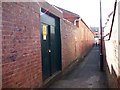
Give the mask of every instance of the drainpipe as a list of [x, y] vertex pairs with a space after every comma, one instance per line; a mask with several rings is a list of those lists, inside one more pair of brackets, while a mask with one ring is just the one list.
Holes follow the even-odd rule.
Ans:
[[117, 0], [116, 0], [114, 6], [113, 17], [111, 26], [109, 35], [109, 39], [107, 40], [110, 40], [112, 32], [113, 25], [115, 17], [116, 8], [117, 4]]
[[103, 71], [104, 64], [103, 60], [103, 56], [102, 47], [103, 49], [102, 43], [103, 45], [102, 40], [103, 40], [102, 35], [102, 13], [101, 0], [100, 1], [100, 44], [101, 42], [100, 47], [100, 70]]

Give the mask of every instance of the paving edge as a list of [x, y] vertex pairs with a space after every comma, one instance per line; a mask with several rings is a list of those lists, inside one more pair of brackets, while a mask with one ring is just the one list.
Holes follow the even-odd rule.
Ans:
[[67, 74], [71, 72], [75, 69], [75, 66], [76, 68], [78, 64], [83, 63], [81, 62], [85, 60], [84, 59], [90, 52], [93, 48], [93, 45], [86, 53], [84, 56], [79, 56], [77, 59], [72, 62], [65, 68], [61, 71], [56, 72], [54, 75], [49, 78], [44, 82], [43, 83], [41, 87], [42, 88], [49, 88], [50, 84], [51, 85], [56, 81], [57, 81], [63, 77]]
[[87, 55], [88, 55], [93, 48], [92, 46], [86, 53], [85, 55], [81, 56], [80, 56], [75, 60], [68, 65], [63, 71], [62, 69], [62, 76], [64, 76], [69, 73], [73, 71], [75, 68], [76, 66], [77, 68], [78, 64], [82, 63]]

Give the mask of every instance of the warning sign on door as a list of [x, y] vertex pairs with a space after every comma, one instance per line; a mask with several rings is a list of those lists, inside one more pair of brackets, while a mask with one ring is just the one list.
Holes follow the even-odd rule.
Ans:
[[46, 40], [47, 32], [47, 25], [44, 25], [43, 23], [42, 28], [43, 36], [43, 40]]

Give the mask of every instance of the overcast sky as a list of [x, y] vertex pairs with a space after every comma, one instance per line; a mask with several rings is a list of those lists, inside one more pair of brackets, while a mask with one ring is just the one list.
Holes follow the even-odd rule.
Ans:
[[[99, 10], [99, 6], [100, 6], [99, 4], [100, 0], [45, 0], [51, 4], [53, 4], [60, 7], [73, 12], [79, 15], [80, 15], [81, 18], [85, 21], [88, 26], [99, 26], [99, 22], [100, 20], [99, 15], [100, 17], [99, 13], [100, 15]], [[102, 2], [102, 12], [103, 26], [106, 21], [108, 14], [113, 11], [114, 4], [114, 0], [101, 0]]]

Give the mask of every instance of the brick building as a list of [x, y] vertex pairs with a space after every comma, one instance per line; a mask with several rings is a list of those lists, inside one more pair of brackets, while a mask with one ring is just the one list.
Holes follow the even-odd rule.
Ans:
[[104, 33], [104, 38], [103, 47], [104, 45], [103, 50], [105, 63], [104, 61], [105, 70], [107, 75], [107, 78], [109, 83], [109, 87], [114, 88], [120, 88], [120, 63], [119, 59], [120, 55], [119, 53], [120, 49], [119, 44], [120, 46], [120, 37], [119, 33], [120, 27], [119, 28], [120, 24], [119, 26], [120, 22], [120, 15], [118, 14], [120, 10], [119, 5], [120, 5], [118, 1], [119, 1], [119, 0], [115, 2], [113, 7], [114, 7], [113, 11], [108, 15], [107, 23], [105, 24]]
[[91, 27], [91, 29], [94, 34], [95, 38], [99, 38], [100, 36], [100, 32], [99, 27]]
[[[101, 37], [100, 32], [100, 28], [98, 27], [90, 27], [93, 33], [94, 33], [95, 43], [100, 44], [100, 35]], [[104, 36], [104, 26], [102, 29], [102, 36]]]
[[78, 21], [79, 27], [78, 27], [73, 24], [73, 20], [71, 23], [69, 20], [65, 19], [63, 12], [46, 2], [39, 2], [41, 3], [33, 2], [2, 2], [1, 6], [2, 12], [2, 26], [1, 30], [2, 36], [2, 48], [1, 46], [2, 52], [2, 88], [37, 88], [42, 87], [56, 76], [59, 74], [63, 73], [63, 72], [71, 63], [75, 62], [79, 59], [77, 58], [82, 58], [89, 50], [92, 47], [94, 39], [94, 36], [92, 32], [82, 19]]
[[55, 6], [56, 7], [62, 11], [63, 13], [63, 18], [68, 20], [69, 21], [73, 23], [76, 23], [74, 22], [80, 18], [80, 16], [79, 15], [72, 12], [59, 7]]

